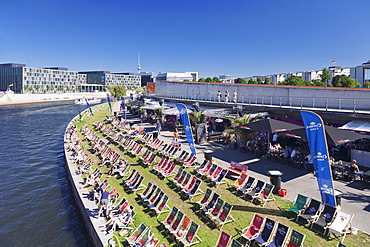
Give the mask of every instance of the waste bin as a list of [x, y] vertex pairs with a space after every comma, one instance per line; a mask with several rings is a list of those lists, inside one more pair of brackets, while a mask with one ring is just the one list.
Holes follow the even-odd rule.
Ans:
[[153, 140], [154, 139], [158, 138], [158, 131], [154, 131], [152, 132], [153, 136]]
[[205, 150], [204, 153], [204, 157], [207, 161], [208, 160], [212, 162], [212, 157], [213, 151], [211, 150]]
[[270, 177], [270, 181], [273, 186], [274, 184], [273, 194], [278, 194], [278, 190], [282, 189], [281, 188], [281, 177], [283, 174], [283, 173], [277, 170], [269, 170], [268, 173]]
[[343, 193], [341, 191], [335, 190], [334, 189], [334, 194], [336, 202], [337, 207], [340, 206], [341, 206], [341, 198], [343, 197]]

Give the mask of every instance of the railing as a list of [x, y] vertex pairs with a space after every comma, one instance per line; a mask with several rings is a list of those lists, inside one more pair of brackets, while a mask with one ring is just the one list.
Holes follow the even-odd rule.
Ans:
[[[309, 109], [323, 110], [327, 111], [350, 112], [354, 113], [364, 111], [362, 112], [370, 111], [370, 99], [356, 99], [352, 98], [336, 99], [325, 97], [294, 97], [272, 96], [250, 96], [238, 95], [236, 103], [251, 106], [261, 106], [279, 108]], [[209, 94], [190, 94], [177, 93], [169, 95], [155, 95], [157, 96], [176, 100], [187, 100], [205, 102], [218, 102], [217, 96]], [[229, 98], [228, 103], [234, 103], [232, 94]], [[224, 103], [225, 98], [224, 95], [221, 99], [221, 103]]]

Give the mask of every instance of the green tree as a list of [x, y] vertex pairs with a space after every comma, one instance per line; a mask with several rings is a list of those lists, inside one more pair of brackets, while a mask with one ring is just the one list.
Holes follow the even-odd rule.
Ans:
[[184, 82], [188, 82], [190, 81], [186, 79], [184, 80], [182, 81]]
[[322, 87], [324, 86], [324, 82], [320, 79], [314, 79], [316, 80], [312, 80], [312, 84], [315, 86]]
[[289, 77], [284, 81], [279, 83], [279, 85], [286, 85], [303, 86], [307, 86], [311, 85], [311, 83], [298, 76], [293, 75]]
[[257, 82], [252, 79], [249, 79], [248, 82], [248, 84], [257, 84]]
[[205, 82], [205, 78], [202, 77], [198, 79], [198, 82]]
[[266, 77], [264, 83], [268, 85], [269, 83], [270, 85], [270, 78], [268, 77]]
[[257, 84], [262, 84], [262, 79], [258, 77], [257, 80]]
[[323, 68], [322, 71], [321, 79], [325, 86], [327, 85], [328, 81], [332, 79], [331, 74], [330, 76], [330, 72], [327, 68]]
[[198, 112], [195, 111], [191, 113], [189, 117], [192, 119], [195, 124], [203, 124], [205, 121], [206, 117], [203, 113], [202, 111], [198, 111]]
[[365, 81], [363, 87], [366, 88], [370, 88], [370, 81]]
[[137, 93], [138, 92], [142, 92], [146, 91], [146, 86], [142, 86], [144, 87], [140, 87], [136, 88]]
[[241, 78], [237, 78], [235, 81], [235, 83], [240, 84], [246, 84], [246, 81], [245, 80]]
[[125, 86], [121, 85], [112, 85], [114, 86], [110, 86], [108, 89], [111, 95], [116, 98], [120, 98], [122, 96], [126, 96], [126, 90]]
[[350, 78], [348, 76], [344, 75], [338, 75], [333, 78], [332, 83], [334, 87], [348, 87], [352, 88], [359, 87], [361, 86], [356, 79]]
[[217, 77], [213, 77], [212, 80], [214, 82], [221, 82], [219, 78]]
[[212, 78], [208, 77], [205, 79], [205, 82], [212, 82]]

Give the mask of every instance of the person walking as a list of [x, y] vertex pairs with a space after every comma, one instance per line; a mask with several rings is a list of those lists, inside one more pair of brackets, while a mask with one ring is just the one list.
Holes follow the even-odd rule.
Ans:
[[225, 92], [225, 103], [228, 103], [229, 97], [229, 93], [227, 89]]
[[155, 128], [158, 133], [159, 135], [161, 130], [162, 130], [161, 123], [159, 119], [158, 118], [155, 126]]
[[218, 102], [221, 102], [221, 92], [219, 90], [217, 94]]
[[237, 92], [238, 91], [234, 90], [233, 95], [233, 99], [234, 103], [237, 103]]

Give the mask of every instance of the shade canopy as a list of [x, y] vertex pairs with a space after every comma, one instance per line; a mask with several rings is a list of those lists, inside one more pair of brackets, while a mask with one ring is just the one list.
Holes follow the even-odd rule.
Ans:
[[[177, 107], [173, 107], [168, 109], [163, 110], [162, 114], [163, 113], [165, 115], [178, 115], [180, 114]], [[188, 109], [187, 108], [187, 112], [188, 114], [192, 112], [192, 110]]]
[[292, 130], [300, 128], [302, 128], [302, 126], [297, 125], [278, 120], [272, 119], [264, 119], [257, 121], [253, 122], [243, 125], [239, 126], [240, 128], [249, 129], [257, 131], [273, 133], [274, 132], [280, 132]]
[[[369, 136], [360, 134], [355, 132], [353, 132], [329, 126], [325, 126], [325, 128], [327, 143], [330, 146], [334, 146], [360, 139], [367, 138], [369, 138]], [[283, 135], [291, 137], [300, 138], [305, 141], [309, 141], [307, 139], [306, 132], [305, 128], [301, 127], [302, 128], [293, 130], [283, 133]]]

